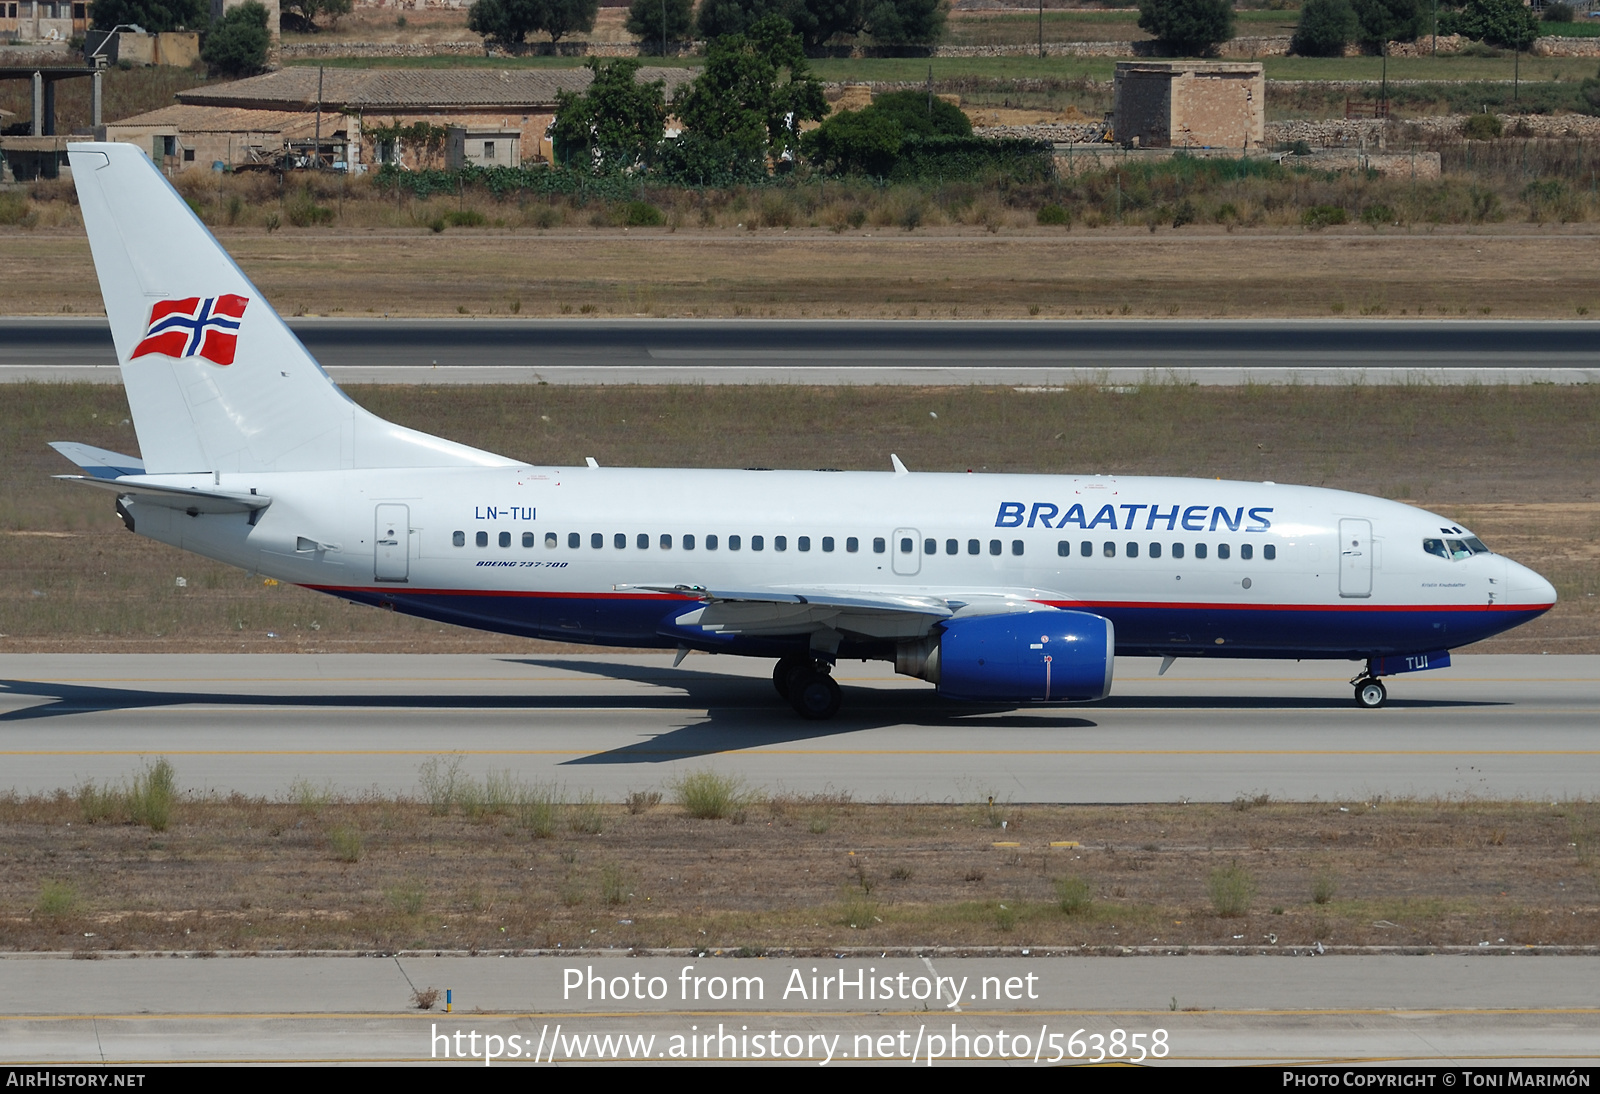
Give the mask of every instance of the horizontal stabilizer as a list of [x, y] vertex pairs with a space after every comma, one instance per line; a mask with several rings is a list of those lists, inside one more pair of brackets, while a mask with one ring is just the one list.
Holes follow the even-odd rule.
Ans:
[[266, 496], [134, 482], [128, 480], [83, 476], [61, 475], [54, 478], [111, 491], [119, 496], [130, 496], [141, 502], [182, 510], [191, 514], [206, 513], [241, 513], [263, 509], [271, 504], [271, 498]]
[[144, 462], [138, 458], [75, 442], [49, 441], [51, 447], [91, 477], [108, 479], [126, 475], [142, 475], [145, 471]]

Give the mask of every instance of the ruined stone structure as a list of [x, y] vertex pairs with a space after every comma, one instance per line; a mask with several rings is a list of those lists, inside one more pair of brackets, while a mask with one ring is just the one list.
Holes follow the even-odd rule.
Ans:
[[1114, 137], [1119, 143], [1149, 147], [1251, 149], [1263, 145], [1265, 128], [1265, 79], [1261, 63], [1178, 61], [1136, 61], [1116, 64], [1114, 83]]

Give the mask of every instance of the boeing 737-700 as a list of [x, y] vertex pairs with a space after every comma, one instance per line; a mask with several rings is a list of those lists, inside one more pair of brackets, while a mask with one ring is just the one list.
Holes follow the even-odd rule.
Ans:
[[125, 143], [70, 144], [68, 153], [142, 456], [137, 458], [61, 441], [54, 446], [85, 472], [68, 478], [110, 491], [129, 530], [238, 567], [357, 602], [468, 627], [546, 639], [775, 658], [775, 688], [806, 718], [830, 718], [841, 702], [831, 669], [839, 658], [884, 659], [952, 699], [1014, 705], [1097, 700], [1109, 694], [1116, 655], [1179, 657], [1347, 659], [1363, 663], [1353, 682], [1359, 706], [1382, 706], [1386, 675], [1449, 665], [1449, 651], [1527, 622], [1554, 605], [1555, 589], [1537, 573], [1495, 553], [1455, 521], [1403, 504], [1339, 490], [1201, 479], [919, 473], [899, 461], [885, 473], [534, 466], [383, 421], [352, 402], [332, 381], [139, 148]]

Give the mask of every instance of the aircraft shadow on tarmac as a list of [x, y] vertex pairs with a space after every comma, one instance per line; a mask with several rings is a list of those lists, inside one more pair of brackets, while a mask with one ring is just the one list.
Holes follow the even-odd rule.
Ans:
[[[0, 724], [78, 715], [195, 705], [251, 707], [377, 709], [401, 707], [441, 710], [609, 710], [706, 711], [705, 719], [623, 747], [568, 761], [572, 764], [657, 762], [823, 738], [900, 725], [981, 729], [1087, 729], [1101, 724], [1078, 714], [1119, 711], [1212, 710], [1349, 711], [1353, 717], [1373, 718], [1372, 712], [1356, 711], [1348, 700], [1331, 696], [1114, 696], [1090, 707], [1021, 709], [1006, 706], [955, 704], [939, 699], [932, 688], [914, 690], [845, 686], [844, 711], [828, 722], [806, 722], [793, 713], [762, 678], [589, 660], [509, 658], [506, 662], [654, 686], [624, 694], [491, 695], [427, 693], [287, 695], [268, 691], [227, 693], [151, 688], [112, 688], [64, 682], [0, 679], [0, 696], [37, 698], [44, 701], [0, 713]], [[1499, 706], [1505, 703], [1461, 700], [1396, 699], [1388, 707], [1412, 710]]]

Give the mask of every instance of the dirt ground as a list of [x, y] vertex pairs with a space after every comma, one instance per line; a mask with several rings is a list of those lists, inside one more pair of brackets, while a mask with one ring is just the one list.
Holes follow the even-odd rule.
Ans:
[[[549, 231], [480, 229], [260, 230], [217, 229], [223, 244], [280, 311], [293, 315], [521, 316], [646, 316], [874, 318], [1321, 317], [1338, 316], [1544, 318], [1600, 317], [1600, 254], [1593, 225], [1498, 225], [1476, 230], [1336, 228], [1321, 232], [1204, 228], [1083, 230], [1028, 226], [1032, 213], [991, 233], [980, 227], [909, 231], [898, 228], [730, 230], [570, 228]], [[0, 294], [10, 314], [104, 314], [86, 240], [76, 224], [53, 228], [0, 228]]]
[[499, 950], [612, 947], [827, 951], [843, 947], [1029, 946], [1097, 953], [1201, 947], [1253, 952], [1329, 947], [1586, 947], [1600, 944], [1594, 841], [1600, 808], [1588, 803], [1388, 802], [1070, 807], [999, 804], [863, 805], [843, 798], [749, 799], [720, 820], [695, 819], [668, 805], [558, 805], [545, 839], [519, 820], [518, 809], [478, 803], [440, 816], [418, 801], [328, 802], [301, 788], [299, 801], [181, 801], [165, 832], [111, 820], [89, 824], [72, 796], [0, 804], [0, 948], [14, 950]]

